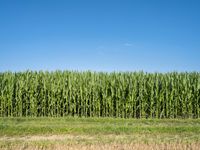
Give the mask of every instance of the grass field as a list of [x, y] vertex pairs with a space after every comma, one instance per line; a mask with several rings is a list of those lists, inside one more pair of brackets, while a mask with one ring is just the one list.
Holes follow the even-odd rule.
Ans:
[[0, 118], [0, 148], [3, 149], [198, 149], [200, 146], [200, 119], [136, 119], [102, 118], [78, 118], [74, 117], [58, 118], [29, 118]]

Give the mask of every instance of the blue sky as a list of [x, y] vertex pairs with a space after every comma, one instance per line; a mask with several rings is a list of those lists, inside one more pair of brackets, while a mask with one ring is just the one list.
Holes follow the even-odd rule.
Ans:
[[6, 71], [43, 70], [82, 70], [105, 71], [137, 71], [141, 70], [149, 72], [190, 71], [200, 71], [200, 0], [16, 0], [0, 0], [0, 71]]

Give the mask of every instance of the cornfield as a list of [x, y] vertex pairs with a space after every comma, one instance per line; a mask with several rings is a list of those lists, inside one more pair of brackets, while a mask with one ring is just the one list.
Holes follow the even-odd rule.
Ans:
[[88, 71], [84, 72], [68, 71], [62, 71], [46, 72], [27, 71], [25, 72], [4, 72], [0, 73], [0, 117], [13, 116], [11, 117], [20, 116], [33, 116], [31, 117], [42, 116], [56, 117], [65, 116], [94, 117], [110, 117], [133, 118], [200, 118], [200, 73], [196, 72], [186, 73], [188, 72], [179, 73], [175, 72], [167, 73], [155, 73], [133, 72], [114, 72], [110, 73], [102, 72], [92, 72]]

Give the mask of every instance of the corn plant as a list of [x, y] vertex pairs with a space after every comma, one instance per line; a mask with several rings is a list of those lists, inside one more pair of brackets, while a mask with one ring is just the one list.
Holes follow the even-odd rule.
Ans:
[[155, 73], [133, 72], [114, 72], [110, 73], [102, 72], [92, 72], [88, 71], [84, 72], [70, 71], [63, 71], [45, 72], [27, 71], [25, 72], [4, 72], [0, 73], [0, 116], [3, 117], [10, 116], [14, 117], [23, 116], [30, 116], [34, 117], [38, 116], [61, 117], [68, 116], [91, 117], [110, 117], [133, 118], [200, 118], [200, 73], [196, 72], [185, 72], [179, 73], [175, 72], [167, 73]]

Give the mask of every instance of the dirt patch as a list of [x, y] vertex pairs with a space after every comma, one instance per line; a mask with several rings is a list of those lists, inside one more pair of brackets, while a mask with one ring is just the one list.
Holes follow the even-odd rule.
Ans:
[[60, 141], [72, 139], [71, 140], [81, 139], [92, 140], [93, 138], [92, 136], [78, 135], [33, 135], [33, 136], [17, 137], [7, 137], [9, 136], [0, 137], [0, 141], [17, 141], [15, 140], [22, 141], [43, 141], [47, 140], [52, 141]]

